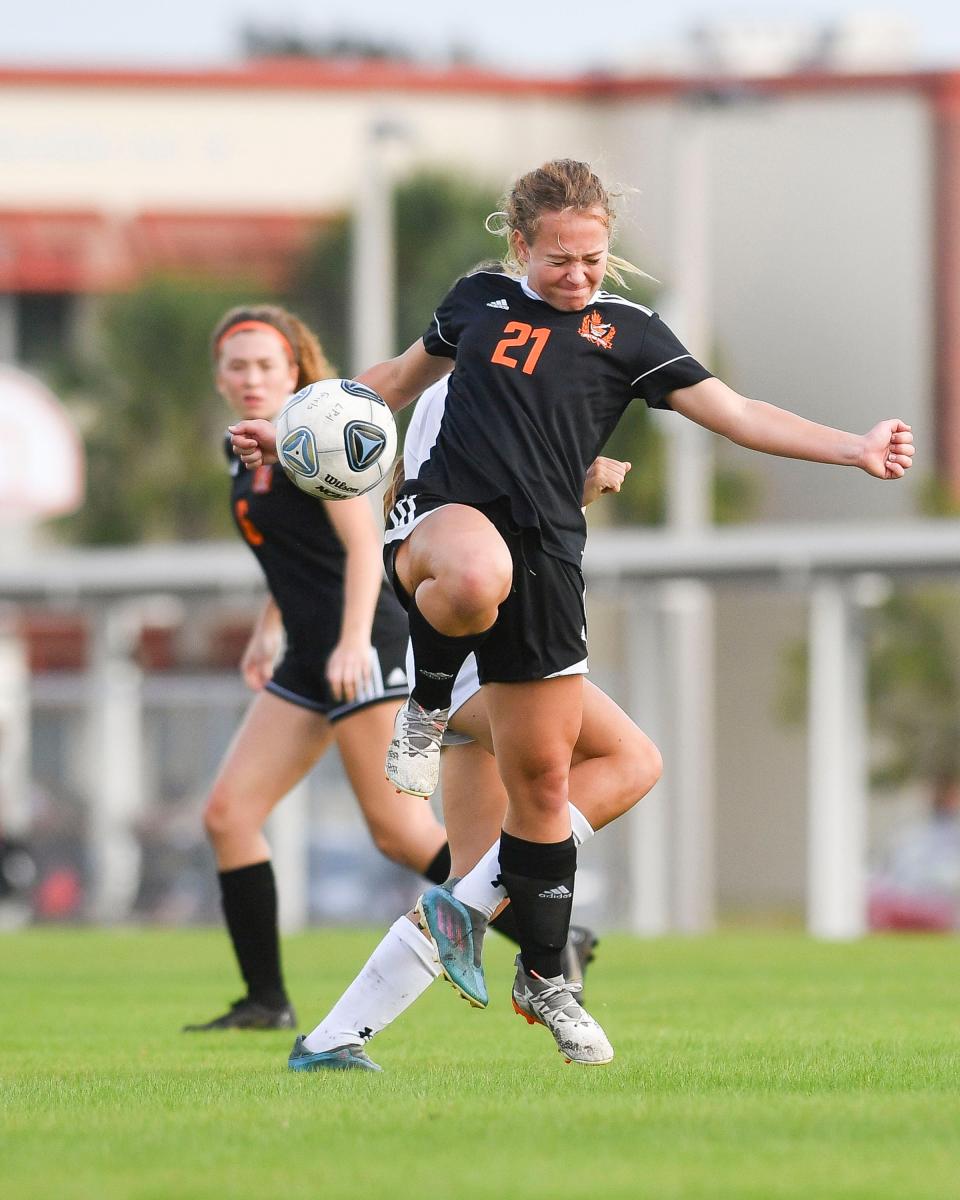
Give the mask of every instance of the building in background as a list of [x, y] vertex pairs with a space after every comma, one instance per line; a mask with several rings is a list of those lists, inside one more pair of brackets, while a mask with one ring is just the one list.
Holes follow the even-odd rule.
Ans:
[[[519, 79], [473, 68], [440, 70], [388, 63], [267, 62], [213, 71], [0, 70], [0, 360], [30, 363], [48, 341], [88, 337], [98, 297], [127, 288], [156, 269], [198, 270], [280, 286], [320, 226], [357, 202], [374, 129], [386, 117], [406, 134], [390, 151], [400, 172], [428, 166], [468, 175], [497, 193], [520, 171], [553, 155], [583, 157], [631, 188], [619, 247], [663, 283], [662, 304], [669, 311], [691, 244], [680, 214], [691, 187], [699, 191], [708, 345], [697, 348], [733, 386], [833, 424], [860, 429], [894, 412], [910, 420], [927, 461], [898, 488], [879, 487], [859, 474], [760, 459], [724, 445], [718, 453], [760, 479], [760, 517], [767, 521], [896, 520], [915, 512], [924, 477], [935, 466], [957, 495], [960, 489], [960, 73], [793, 72], [774, 76], [730, 71], [743, 57], [724, 36], [711, 35], [715, 77], [593, 77], [566, 81]], [[718, 880], [721, 900], [736, 908], [794, 907], [803, 888], [804, 751], [802, 737], [771, 717], [781, 645], [801, 631], [802, 603], [728, 585], [718, 593]], [[597, 637], [598, 676], [617, 682], [617, 648]], [[270, 145], [270, 163], [250, 157]]]

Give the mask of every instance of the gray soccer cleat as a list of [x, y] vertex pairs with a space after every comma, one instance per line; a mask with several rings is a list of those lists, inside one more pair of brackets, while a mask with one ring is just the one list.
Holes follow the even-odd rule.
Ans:
[[[561, 953], [562, 975], [567, 982], [583, 985], [587, 967], [594, 960], [594, 950], [598, 943], [598, 939], [591, 929], [583, 926], [570, 925], [567, 944]], [[583, 1001], [582, 990], [579, 998]]]
[[545, 979], [533, 972], [528, 974], [524, 969], [519, 954], [516, 959], [517, 972], [512, 994], [514, 1010], [530, 1024], [538, 1023], [547, 1027], [554, 1036], [559, 1051], [566, 1061], [589, 1065], [603, 1065], [612, 1061], [615, 1052], [597, 1021], [584, 1009], [576, 998], [581, 989], [580, 984], [566, 982], [562, 976]]
[[378, 1072], [383, 1069], [367, 1056], [361, 1048], [353, 1045], [345, 1045], [318, 1052], [311, 1052], [304, 1045], [304, 1035], [298, 1035], [288, 1058], [288, 1068], [293, 1071], [346, 1070], [361, 1070]]
[[415, 907], [421, 929], [433, 945], [443, 974], [462, 997], [475, 1007], [487, 1007], [488, 995], [482, 967], [482, 944], [487, 922], [483, 914], [461, 902], [445, 886], [435, 886], [420, 896]]
[[440, 758], [441, 746], [449, 715], [449, 709], [426, 710], [410, 696], [398, 711], [395, 721], [394, 735], [387, 752], [385, 768], [386, 778], [401, 792], [426, 797], [431, 796], [439, 784]]

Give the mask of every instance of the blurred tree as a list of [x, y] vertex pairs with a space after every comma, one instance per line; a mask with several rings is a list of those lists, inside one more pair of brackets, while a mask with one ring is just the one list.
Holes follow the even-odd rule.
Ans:
[[199, 539], [226, 535], [230, 526], [226, 482], [220, 442], [230, 415], [212, 386], [209, 333], [224, 309], [262, 291], [198, 286], [196, 279], [156, 278], [130, 293], [113, 297], [105, 303], [101, 324], [102, 349], [94, 363], [74, 364], [64, 372], [85, 436], [87, 459], [87, 501], [82, 511], [57, 523], [65, 538], [88, 543], [118, 543], [158, 539]]
[[[484, 219], [496, 206], [496, 197], [488, 188], [438, 172], [420, 172], [398, 186], [395, 195], [395, 237], [397, 250], [396, 353], [421, 336], [437, 303], [458, 277], [481, 260], [500, 257], [504, 250], [503, 241], [484, 230]], [[318, 332], [330, 358], [342, 370], [352, 360], [350, 343], [351, 283], [349, 276], [353, 221], [346, 216], [326, 226], [293, 282], [291, 301]]]

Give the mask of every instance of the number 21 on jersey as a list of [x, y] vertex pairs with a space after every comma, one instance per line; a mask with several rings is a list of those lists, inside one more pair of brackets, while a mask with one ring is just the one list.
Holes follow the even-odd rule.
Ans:
[[511, 321], [504, 328], [505, 337], [499, 341], [491, 357], [491, 362], [514, 369], [520, 364], [523, 373], [529, 375], [533, 373], [551, 332], [549, 328], [534, 328], [525, 322]]

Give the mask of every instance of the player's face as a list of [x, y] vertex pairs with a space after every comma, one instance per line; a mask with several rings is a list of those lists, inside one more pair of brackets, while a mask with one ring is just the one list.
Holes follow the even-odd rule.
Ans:
[[282, 340], [269, 330], [256, 329], [237, 332], [224, 341], [220, 349], [216, 375], [216, 387], [238, 417], [245, 419], [273, 419], [295, 389], [298, 372], [296, 366], [290, 362]]
[[514, 233], [514, 248], [520, 261], [525, 265], [530, 287], [552, 306], [562, 311], [577, 311], [585, 307], [601, 283], [605, 272], [609, 248], [609, 235], [601, 209], [582, 212], [548, 212], [542, 215], [533, 245], [528, 245], [519, 231]]

